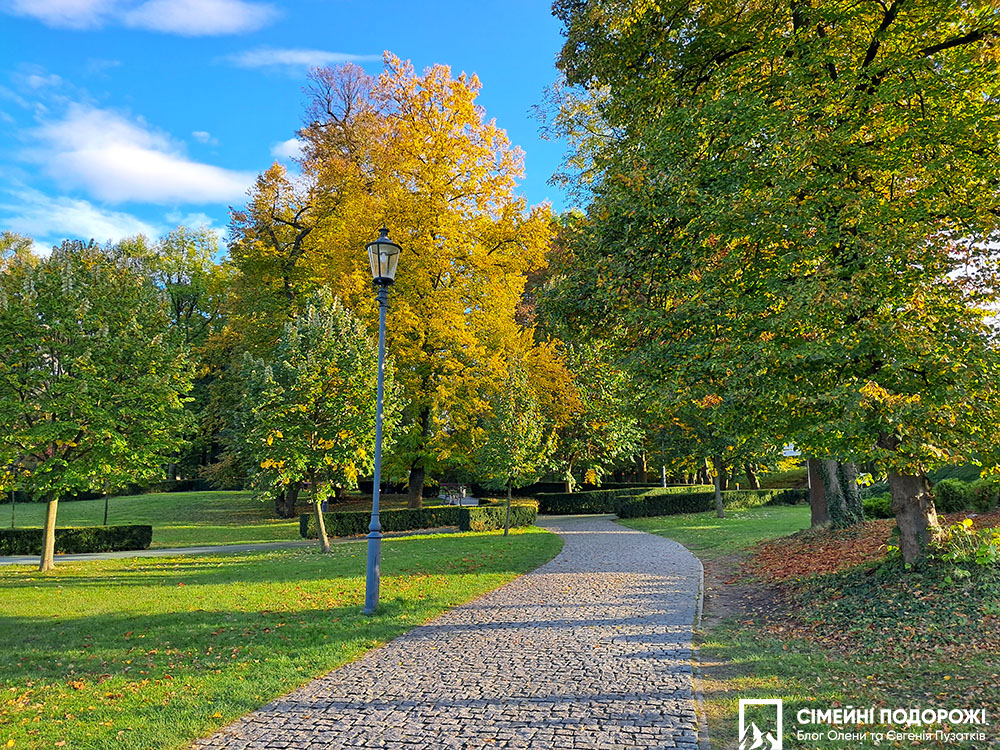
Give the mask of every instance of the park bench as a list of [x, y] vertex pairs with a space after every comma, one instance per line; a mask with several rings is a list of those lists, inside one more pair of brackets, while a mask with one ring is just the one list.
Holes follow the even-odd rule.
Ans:
[[478, 505], [478, 498], [467, 498], [467, 487], [459, 483], [454, 483], [442, 482], [440, 485], [439, 497], [445, 500], [445, 504], [452, 505]]

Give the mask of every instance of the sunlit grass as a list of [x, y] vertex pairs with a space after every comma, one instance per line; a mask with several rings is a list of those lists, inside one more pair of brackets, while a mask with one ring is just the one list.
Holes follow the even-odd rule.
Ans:
[[341, 544], [326, 556], [312, 548], [218, 556], [134, 559], [62, 564], [46, 575], [24, 565], [0, 569], [0, 643], [0, 747], [47, 748], [64, 741], [67, 748], [142, 750], [182, 746], [454, 606], [505, 583], [553, 557], [562, 546], [561, 538], [533, 527], [515, 530], [506, 539], [498, 533], [424, 536], [384, 542], [381, 608], [376, 617], [363, 617], [365, 546], [360, 542]]
[[761, 508], [741, 511], [727, 511], [724, 519], [715, 518], [714, 512], [631, 519], [619, 522], [632, 528], [670, 538], [679, 542], [703, 559], [712, 559], [742, 551], [762, 540], [788, 535], [810, 527], [810, 512], [808, 506], [766, 506]]

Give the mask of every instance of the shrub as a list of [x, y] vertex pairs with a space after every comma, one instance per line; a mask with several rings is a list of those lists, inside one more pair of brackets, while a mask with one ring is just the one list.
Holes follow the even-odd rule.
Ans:
[[[379, 513], [383, 532], [408, 531], [418, 529], [456, 526], [462, 531], [482, 531], [504, 528], [505, 505], [488, 505], [484, 506], [449, 506], [415, 509], [384, 510]], [[370, 521], [370, 512], [365, 511], [323, 513], [328, 536], [334, 537], [367, 535]], [[533, 525], [538, 512], [533, 503], [511, 505], [511, 527]], [[303, 538], [318, 539], [315, 513], [300, 515], [300, 534]]]
[[[616, 510], [620, 518], [629, 518], [706, 512], [715, 509], [715, 498], [714, 491], [702, 491], [686, 493], [671, 493], [662, 488], [631, 498], [622, 498]], [[808, 490], [800, 489], [773, 489], [771, 490], [735, 490], [722, 492], [724, 509], [737, 510], [747, 509], [769, 504], [795, 504], [808, 500]]]
[[[417, 529], [456, 526], [460, 526], [460, 508], [456, 506], [446, 506], [414, 509], [381, 510], [380, 519], [383, 531], [404, 531]], [[324, 512], [324, 520], [328, 536], [334, 537], [363, 535], [368, 533], [371, 515], [369, 511]], [[305, 538], [318, 538], [314, 513], [300, 515], [300, 534]]]
[[952, 513], [965, 510], [971, 506], [972, 498], [971, 485], [958, 479], [946, 479], [937, 483], [933, 488], [935, 506], [938, 511], [944, 513]]
[[[57, 528], [55, 532], [55, 552], [69, 554], [138, 550], [149, 548], [152, 537], [152, 525], [123, 525], [117, 526], [74, 527]], [[0, 529], [0, 553], [8, 555], [40, 555], [42, 550], [43, 528], [24, 528], [22, 529]]]
[[[486, 531], [503, 529], [505, 520], [506, 508], [502, 506], [481, 506], [475, 507], [462, 508], [462, 518], [459, 526], [461, 531]], [[510, 518], [510, 528], [514, 528], [533, 525], [537, 516], [537, 508], [531, 504], [512, 504]]]
[[868, 519], [886, 519], [895, 517], [891, 505], [891, 495], [887, 493], [870, 496], [862, 499], [863, 505], [864, 517]]
[[931, 551], [932, 558], [955, 564], [952, 576], [958, 578], [970, 577], [970, 566], [997, 569], [1000, 565], [1000, 528], [975, 529], [972, 519], [966, 519], [944, 529], [940, 537], [933, 545]]
[[1000, 503], [1000, 478], [996, 477], [988, 477], [979, 480], [971, 484], [970, 490], [971, 494], [971, 505], [973, 509], [979, 512], [987, 512], [997, 507]]
[[617, 489], [607, 489], [569, 493], [538, 493], [539, 512], [547, 514], [595, 514], [614, 513], [624, 498], [639, 496], [654, 491], [666, 494], [686, 494], [711, 490], [711, 485], [682, 485], [663, 488], [646, 487], [628, 487]]

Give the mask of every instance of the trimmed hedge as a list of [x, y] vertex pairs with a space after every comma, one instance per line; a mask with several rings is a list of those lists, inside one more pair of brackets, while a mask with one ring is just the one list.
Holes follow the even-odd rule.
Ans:
[[566, 493], [540, 493], [537, 497], [539, 505], [539, 512], [547, 514], [598, 514], [615, 513], [623, 498], [635, 497], [654, 491], [658, 491], [667, 494], [685, 494], [704, 491], [712, 485], [677, 485], [664, 488], [647, 486], [639, 487], [634, 486], [617, 489], [607, 489]]
[[894, 518], [894, 513], [891, 506], [891, 494], [885, 493], [863, 498], [862, 502], [865, 519], [885, 519]]
[[[505, 506], [450, 506], [414, 509], [380, 510], [380, 520], [383, 532], [392, 532], [456, 526], [462, 531], [485, 531], [504, 527]], [[328, 536], [335, 537], [367, 535], [371, 516], [369, 511], [324, 512], [324, 521]], [[537, 513], [534, 505], [512, 505], [511, 512], [511, 527], [526, 526], [534, 523]], [[318, 539], [315, 513], [300, 515], [300, 534], [303, 538]]]
[[957, 479], [944, 479], [933, 486], [934, 505], [937, 511], [943, 513], [951, 513], [963, 511], [971, 507], [973, 498], [972, 491], [972, 485]]
[[[118, 526], [73, 527], [57, 528], [55, 532], [55, 553], [73, 554], [137, 550], [149, 548], [152, 538], [152, 525], [122, 525]], [[42, 551], [43, 535], [44, 530], [40, 528], [24, 528], [22, 529], [0, 529], [0, 554], [11, 555], [40, 555]]]
[[[615, 511], [620, 518], [630, 518], [705, 512], [715, 510], [715, 490], [684, 493], [669, 492], [670, 488], [661, 488], [636, 497], [622, 499]], [[771, 489], [769, 490], [731, 490], [722, 492], [724, 508], [732, 510], [744, 510], [770, 504], [796, 504], [808, 501], [808, 489]]]
[[[461, 531], [487, 531], [504, 529], [506, 506], [485, 506], [462, 508], [462, 516], [460, 527]], [[537, 515], [537, 511], [534, 505], [524, 504], [512, 504], [510, 518], [510, 528], [529, 526], [534, 525]]]

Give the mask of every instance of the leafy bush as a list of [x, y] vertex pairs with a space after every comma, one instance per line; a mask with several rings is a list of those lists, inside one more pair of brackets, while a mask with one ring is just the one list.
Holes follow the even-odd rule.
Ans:
[[988, 477], [979, 480], [971, 484], [970, 488], [971, 496], [971, 507], [978, 512], [987, 512], [997, 507], [1000, 503], [1000, 478], [996, 477]]
[[[74, 554], [148, 549], [152, 539], [152, 525], [123, 525], [121, 526], [75, 527], [57, 528], [55, 532], [55, 553]], [[0, 553], [7, 555], [41, 555], [44, 529], [38, 528], [21, 528], [19, 529], [0, 529]]]
[[[462, 518], [459, 526], [462, 531], [486, 531], [503, 529], [504, 525], [506, 510], [505, 506], [481, 506], [475, 507], [462, 508]], [[537, 515], [537, 508], [531, 504], [512, 504], [511, 508], [510, 523], [511, 528], [534, 525]]]
[[938, 511], [944, 513], [953, 513], [968, 509], [972, 504], [972, 496], [971, 485], [958, 479], [946, 479], [937, 483], [933, 488], [935, 506]]
[[865, 519], [883, 519], [894, 518], [895, 515], [891, 506], [891, 495], [887, 493], [883, 493], [862, 499], [864, 515]]
[[971, 577], [974, 566], [983, 569], [990, 569], [994, 573], [1000, 569], [1000, 528], [975, 529], [971, 518], [944, 528], [940, 537], [933, 545], [931, 551], [931, 558], [953, 564], [948, 581]]
[[[505, 509], [503, 505], [482, 506], [448, 506], [413, 509], [384, 510], [379, 513], [383, 532], [392, 532], [456, 526], [463, 531], [481, 531], [503, 528]], [[328, 536], [335, 537], [367, 535], [370, 522], [370, 512], [366, 511], [324, 512], [324, 521]], [[512, 505], [511, 512], [511, 527], [530, 525], [534, 523], [537, 513], [536, 507], [529, 503]], [[300, 534], [303, 538], [318, 539], [315, 513], [300, 515]]]
[[[714, 491], [703, 491], [684, 493], [671, 493], [661, 488], [633, 498], [623, 497], [616, 510], [619, 517], [630, 518], [705, 512], [715, 509], [715, 498]], [[808, 489], [773, 489], [771, 490], [735, 490], [722, 492], [724, 508], [732, 510], [743, 510], [770, 504], [795, 504], [808, 500]]]

